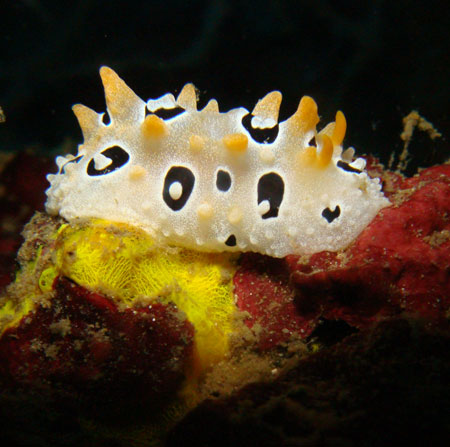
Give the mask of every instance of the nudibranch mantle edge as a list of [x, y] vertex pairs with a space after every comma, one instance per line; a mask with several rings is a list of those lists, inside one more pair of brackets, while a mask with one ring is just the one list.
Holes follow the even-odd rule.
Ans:
[[201, 110], [197, 110], [197, 93], [193, 84], [186, 84], [176, 99], [171, 93], [146, 102], [137, 96], [111, 68], [101, 67], [100, 74], [104, 85], [109, 123], [104, 123], [104, 115], [80, 104], [73, 107], [83, 132], [84, 142], [79, 146], [77, 155], [57, 156], [58, 173], [47, 175], [50, 185], [47, 191], [46, 209], [49, 214], [60, 215], [70, 222], [80, 219], [99, 218], [130, 224], [143, 229], [160, 243], [204, 251], [251, 251], [281, 258], [289, 254], [311, 254], [325, 250], [337, 251], [349, 245], [370, 222], [380, 210], [390, 204], [382, 193], [380, 180], [367, 176], [364, 158], [353, 159], [354, 149], [343, 151], [342, 142], [346, 128], [345, 118], [341, 111], [336, 114], [336, 120], [317, 133], [316, 126], [319, 121], [316, 102], [308, 96], [303, 97], [296, 112], [287, 121], [277, 122], [282, 93], [271, 92], [259, 101], [251, 113], [242, 107], [221, 113], [214, 98]]

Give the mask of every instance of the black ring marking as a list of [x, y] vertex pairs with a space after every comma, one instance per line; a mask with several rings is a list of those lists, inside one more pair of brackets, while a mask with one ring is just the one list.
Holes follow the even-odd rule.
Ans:
[[[195, 176], [188, 168], [180, 166], [172, 166], [166, 175], [163, 188], [163, 199], [168, 206], [174, 211], [178, 211], [184, 207], [192, 193], [195, 181]], [[179, 182], [182, 186], [182, 192], [181, 197], [175, 200], [170, 196], [169, 192], [170, 186], [175, 182]]]
[[126, 164], [129, 160], [129, 154], [125, 150], [118, 146], [113, 146], [102, 151], [101, 154], [111, 159], [111, 163], [103, 169], [97, 170], [95, 167], [95, 163], [93, 157], [90, 161], [87, 168], [87, 174], [90, 176], [96, 176], [108, 174], [116, 170]]
[[333, 212], [329, 207], [326, 207], [322, 212], [322, 216], [330, 223], [334, 220], [339, 217], [340, 213], [340, 207], [338, 206], [336, 206]]
[[270, 209], [266, 213], [262, 215], [262, 219], [266, 219], [278, 216], [279, 208], [282, 202], [284, 193], [284, 184], [283, 180], [279, 174], [272, 172], [262, 176], [258, 182], [258, 206], [263, 200], [268, 200], [270, 205]]
[[358, 174], [362, 173], [362, 171], [353, 167], [349, 165], [349, 163], [340, 160], [337, 162], [337, 166], [348, 172], [353, 172]]
[[254, 140], [259, 143], [264, 143], [268, 144], [273, 143], [276, 139], [278, 135], [279, 129], [278, 123], [271, 128], [263, 128], [265, 129], [257, 128], [253, 128], [251, 124], [252, 119], [253, 115], [249, 113], [243, 117], [241, 122], [243, 126], [249, 133]]
[[164, 120], [173, 118], [179, 115], [185, 111], [185, 109], [179, 106], [177, 106], [173, 108], [160, 108], [153, 112], [148, 112], [156, 115], [160, 118]]
[[234, 234], [231, 234], [227, 239], [225, 242], [225, 245], [232, 247], [236, 246], [237, 243], [236, 238]]
[[216, 184], [217, 189], [223, 192], [225, 192], [229, 190], [231, 186], [231, 178], [230, 174], [226, 171], [222, 170], [217, 171]]

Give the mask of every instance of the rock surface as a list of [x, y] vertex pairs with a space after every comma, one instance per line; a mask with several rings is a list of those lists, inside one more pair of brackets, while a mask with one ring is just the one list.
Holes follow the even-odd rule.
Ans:
[[[233, 281], [238, 315], [231, 357], [216, 366], [198, 382], [198, 396], [207, 399], [183, 418], [168, 434], [167, 445], [231, 446], [332, 445], [439, 444], [450, 436], [448, 330], [450, 290], [450, 164], [425, 169], [411, 179], [384, 170], [372, 160], [369, 164], [372, 174], [382, 176], [385, 193], [394, 205], [381, 211], [351, 246], [339, 253], [324, 252], [309, 256], [276, 259], [249, 253], [242, 255]], [[2, 432], [12, 445], [147, 445], [163, 438], [168, 425], [157, 420], [161, 409], [170, 403], [190, 368], [195, 368], [192, 341], [194, 327], [171, 305], [157, 303], [150, 308], [123, 308], [113, 298], [89, 291], [60, 276], [53, 284], [54, 294], [18, 323], [5, 331], [0, 339], [0, 416]], [[29, 175], [30, 185], [21, 185], [19, 173], [33, 162], [23, 155], [6, 161], [8, 169], [1, 170], [2, 200], [0, 243], [0, 287], [11, 281], [15, 267], [15, 254], [20, 244], [19, 232], [34, 210], [42, 208], [43, 175], [48, 169], [44, 161]], [[28, 241], [19, 259], [23, 264], [32, 259], [33, 252], [48, 238], [47, 223], [44, 215], [34, 229], [23, 233]], [[167, 417], [173, 422], [182, 418], [183, 411]], [[50, 244], [42, 249], [42, 256], [51, 256]]]

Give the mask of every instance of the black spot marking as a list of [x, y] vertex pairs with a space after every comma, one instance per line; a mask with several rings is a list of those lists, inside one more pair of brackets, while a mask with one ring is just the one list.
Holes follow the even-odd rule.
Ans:
[[[163, 199], [168, 206], [174, 211], [178, 211], [184, 207], [192, 193], [195, 181], [195, 176], [188, 168], [180, 166], [172, 166], [166, 175], [164, 182], [163, 193]], [[169, 193], [170, 186], [175, 182], [179, 182], [182, 186], [182, 193], [180, 198], [173, 200]]]
[[358, 174], [362, 173], [362, 171], [351, 166], [346, 162], [340, 160], [340, 161], [337, 162], [337, 166], [344, 170], [348, 172], [353, 172]]
[[110, 173], [118, 169], [124, 165], [129, 161], [129, 154], [125, 150], [118, 146], [113, 146], [102, 151], [101, 154], [106, 157], [111, 159], [111, 163], [107, 166], [102, 169], [98, 170], [95, 167], [95, 163], [93, 157], [90, 161], [87, 168], [87, 174], [90, 176], [94, 176], [105, 175]]
[[111, 120], [109, 115], [106, 111], [102, 116], [102, 120], [103, 124], [108, 125], [111, 123]]
[[248, 131], [252, 138], [254, 140], [259, 143], [267, 143], [269, 144], [274, 142], [278, 136], [279, 128], [278, 124], [271, 128], [259, 129], [261, 128], [253, 128], [251, 123], [253, 116], [252, 114], [246, 114], [242, 119], [242, 124], [244, 128]]
[[330, 223], [334, 220], [339, 217], [340, 213], [340, 207], [338, 206], [336, 206], [333, 212], [329, 207], [326, 207], [322, 212], [322, 216]]
[[216, 185], [218, 190], [225, 192], [229, 190], [231, 186], [231, 178], [230, 174], [226, 171], [222, 170], [217, 171]]
[[78, 163], [83, 157], [84, 156], [80, 155], [69, 161], [64, 164], [60, 169], [59, 173], [61, 174], [65, 174], [65, 168], [68, 164], [73, 163]]
[[264, 219], [275, 217], [279, 216], [278, 215], [279, 208], [282, 202], [284, 193], [284, 183], [282, 177], [276, 173], [272, 172], [262, 176], [258, 182], [258, 204], [265, 200], [269, 200], [270, 208], [266, 213], [261, 216]]
[[160, 108], [153, 112], [149, 112], [156, 115], [160, 118], [164, 120], [173, 118], [179, 115], [185, 111], [185, 109], [181, 107], [177, 106], [173, 108]]
[[229, 236], [225, 242], [225, 245], [232, 247], [236, 246], [236, 238], [233, 234]]

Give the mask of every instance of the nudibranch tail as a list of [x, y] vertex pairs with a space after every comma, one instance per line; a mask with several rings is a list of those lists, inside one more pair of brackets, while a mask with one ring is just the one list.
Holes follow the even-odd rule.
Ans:
[[351, 243], [380, 210], [390, 204], [382, 194], [379, 180], [370, 178], [364, 170], [365, 162], [359, 158], [353, 161], [354, 149], [343, 150], [342, 144], [346, 130], [346, 120], [342, 112], [337, 112], [335, 121], [317, 132], [319, 117], [316, 103], [309, 95], [302, 98], [296, 112], [286, 121], [279, 122], [278, 117], [282, 96], [278, 91], [271, 92], [257, 102], [251, 113], [243, 107], [220, 113], [217, 101], [213, 99], [201, 110], [197, 110], [197, 92], [193, 84], [186, 84], [176, 98], [170, 93], [146, 102], [139, 98], [112, 69], [102, 66], [100, 73], [104, 85], [109, 123], [103, 123], [103, 115], [77, 103], [73, 109], [82, 129], [84, 141], [79, 147], [77, 156], [58, 157], [58, 173], [48, 176], [50, 183], [46, 208], [49, 213], [59, 214], [70, 221], [82, 218], [101, 218], [134, 225], [145, 230], [160, 243], [205, 251], [252, 251], [278, 257], [293, 254], [313, 253], [324, 250], [339, 250]]

